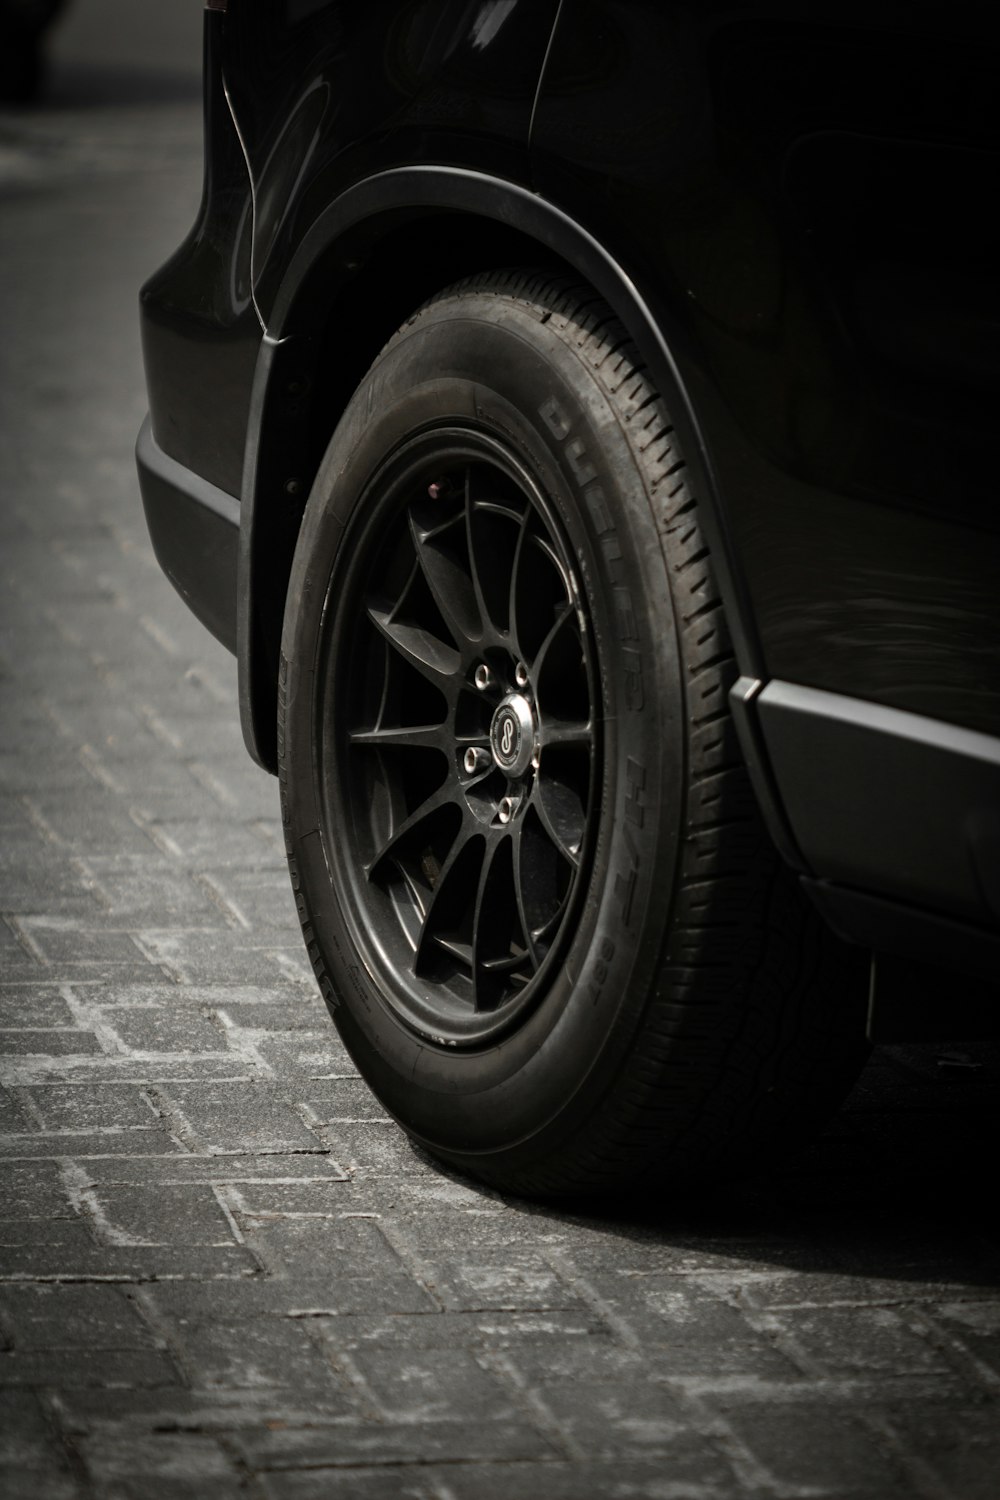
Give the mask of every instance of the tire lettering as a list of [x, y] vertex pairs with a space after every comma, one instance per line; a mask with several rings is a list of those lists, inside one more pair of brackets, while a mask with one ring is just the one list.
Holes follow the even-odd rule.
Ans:
[[583, 496], [591, 515], [596, 532], [599, 537], [615, 531], [607, 508], [604, 495], [600, 486], [595, 483], [587, 486], [583, 492]]
[[646, 774], [643, 766], [629, 756], [626, 767], [625, 817], [639, 828], [643, 828], [644, 820]]
[[564, 441], [568, 437], [571, 430], [571, 421], [554, 398], [549, 398], [539, 409], [539, 414], [552, 434], [560, 441]]
[[619, 636], [622, 641], [638, 641], [638, 636], [635, 615], [630, 592], [625, 586], [618, 586], [613, 589], [613, 601], [619, 629]]
[[583, 444], [578, 438], [566, 444], [565, 451], [571, 469], [579, 484], [586, 485], [596, 478], [596, 471], [590, 461]]
[[626, 704], [629, 709], [640, 710], [644, 707], [644, 695], [641, 659], [638, 652], [634, 650], [625, 650], [623, 654], [623, 662], [625, 685]]
[[608, 976], [608, 967], [615, 953], [615, 944], [610, 938], [604, 937], [599, 944], [598, 955], [594, 965], [594, 972], [588, 983], [590, 1000], [592, 1005], [596, 1004], [600, 996], [600, 992]]
[[636, 869], [633, 867], [624, 873], [616, 873], [614, 886], [615, 894], [620, 901], [623, 925], [627, 928], [631, 926], [631, 914], [635, 891], [636, 877]]
[[621, 842], [628, 859], [628, 867], [615, 875], [614, 890], [621, 904], [622, 920], [626, 927], [630, 926], [640, 862], [639, 848], [632, 827], [642, 828], [644, 818], [646, 772], [641, 763], [630, 757], [626, 761], [625, 821], [621, 825]]

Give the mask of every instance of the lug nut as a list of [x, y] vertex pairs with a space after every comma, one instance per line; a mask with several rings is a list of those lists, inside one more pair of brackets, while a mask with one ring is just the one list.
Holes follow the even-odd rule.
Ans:
[[463, 762], [466, 773], [472, 775], [479, 771], [484, 770], [489, 763], [491, 758], [487, 751], [479, 747], [469, 746], [465, 752]]
[[498, 810], [499, 820], [501, 824], [506, 824], [510, 822], [516, 810], [518, 803], [518, 798], [510, 796], [505, 796], [500, 801], [498, 805]]
[[492, 679], [489, 667], [485, 664], [482, 664], [477, 667], [474, 679], [476, 687], [481, 691], [486, 689], [490, 684]]
[[528, 668], [524, 662], [518, 662], [515, 669], [515, 681], [517, 686], [523, 688], [528, 685], [529, 677]]

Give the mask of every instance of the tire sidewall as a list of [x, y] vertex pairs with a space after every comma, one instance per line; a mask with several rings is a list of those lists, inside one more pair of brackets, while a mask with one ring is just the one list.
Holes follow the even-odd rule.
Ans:
[[[525, 306], [495, 295], [468, 295], [426, 309], [393, 341], [358, 389], [332, 439], [306, 509], [290, 581], [283, 639], [282, 801], [292, 878], [310, 953], [339, 1028], [362, 1073], [409, 1132], [454, 1159], [537, 1157], [570, 1137], [617, 1076], [659, 969], [670, 911], [683, 805], [684, 757], [683, 695], [669, 581], [639, 452], [586, 357]], [[509, 448], [531, 472], [572, 550], [591, 625], [603, 727], [598, 831], [576, 927], [556, 976], [527, 1019], [503, 1039], [479, 1048], [437, 1048], [405, 1026], [381, 993], [387, 983], [339, 872], [336, 831], [327, 827], [317, 757], [321, 643], [336, 614], [338, 595], [379, 469], [413, 434], [439, 424], [463, 426]]]

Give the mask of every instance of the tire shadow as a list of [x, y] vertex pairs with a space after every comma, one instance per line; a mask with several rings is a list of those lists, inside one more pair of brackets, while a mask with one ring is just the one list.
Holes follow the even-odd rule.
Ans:
[[592, 1230], [606, 1242], [610, 1236], [696, 1257], [718, 1256], [721, 1265], [752, 1263], [756, 1268], [891, 1281], [994, 1287], [1000, 1285], [1000, 1240], [995, 1203], [996, 1162], [1000, 1156], [1000, 1041], [877, 1048], [848, 1101], [815, 1142], [778, 1165], [697, 1195], [669, 1196], [660, 1188], [612, 1201], [528, 1202], [503, 1195], [506, 1204], [529, 1216], [542, 1216], [550, 1223]]

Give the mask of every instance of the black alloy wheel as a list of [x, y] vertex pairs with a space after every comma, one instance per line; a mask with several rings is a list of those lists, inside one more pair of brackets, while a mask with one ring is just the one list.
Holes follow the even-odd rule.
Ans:
[[758, 813], [727, 705], [736, 668], [693, 482], [667, 409], [612, 312], [592, 290], [536, 271], [488, 272], [441, 292], [408, 321], [373, 364], [336, 428], [307, 504], [288, 589], [279, 679], [279, 770], [289, 868], [305, 939], [323, 994], [362, 1076], [414, 1139], [446, 1161], [503, 1188], [527, 1194], [617, 1193], [638, 1183], [699, 1183], [795, 1143], [838, 1102], [863, 1060], [868, 958], [833, 939], [770, 844]]
[[586, 615], [569, 548], [550, 509], [527, 473], [487, 435], [444, 427], [408, 444], [370, 489], [366, 527], [353, 554], [351, 583], [335, 607], [343, 625], [330, 631], [333, 654], [322, 662], [321, 736], [317, 770], [328, 800], [327, 817], [351, 872], [358, 920], [379, 938], [399, 981], [386, 999], [417, 1035], [457, 1045], [476, 1045], [509, 1029], [539, 997], [558, 958], [586, 875], [599, 730], [594, 711], [594, 679]]

